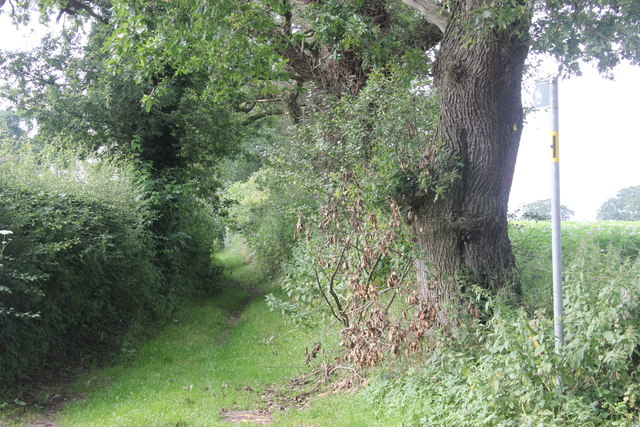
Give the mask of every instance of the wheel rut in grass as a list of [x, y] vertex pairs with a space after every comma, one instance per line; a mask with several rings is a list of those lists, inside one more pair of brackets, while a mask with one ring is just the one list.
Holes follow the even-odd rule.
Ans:
[[232, 312], [228, 321], [229, 326], [237, 326], [240, 318], [250, 303], [265, 294], [264, 290], [253, 287], [246, 287], [247, 291], [249, 295], [241, 301], [237, 309]]

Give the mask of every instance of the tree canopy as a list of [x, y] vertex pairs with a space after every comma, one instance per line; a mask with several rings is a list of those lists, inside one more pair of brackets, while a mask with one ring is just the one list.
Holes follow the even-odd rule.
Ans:
[[[537, 221], [551, 221], [551, 202], [550, 198], [545, 200], [540, 200], [529, 203], [523, 206], [522, 210], [521, 219]], [[564, 205], [560, 205], [560, 217], [562, 221], [568, 220], [576, 213]]]
[[[423, 311], [440, 313], [445, 306], [461, 306], [461, 288], [469, 281], [491, 290], [512, 285], [517, 292], [515, 260], [507, 232], [507, 206], [524, 119], [520, 88], [529, 52], [548, 53], [558, 61], [560, 75], [578, 74], [581, 61], [593, 60], [604, 73], [623, 60], [640, 64], [640, 7], [635, 0], [580, 0], [568, 3], [557, 0], [456, 0], [443, 2], [427, 0], [326, 0], [322, 1], [252, 0], [150, 2], [141, 0], [58, 1], [42, 0], [19, 4], [37, 6], [46, 14], [90, 20], [103, 31], [103, 41], [95, 49], [100, 58], [98, 105], [123, 101], [127, 107], [139, 96], [145, 110], [122, 108], [125, 123], [139, 116], [153, 135], [138, 131], [126, 133], [126, 140], [142, 141], [145, 153], [157, 153], [163, 147], [171, 149], [159, 156], [189, 163], [195, 159], [182, 157], [185, 147], [195, 147], [202, 156], [211, 142], [222, 155], [240, 133], [271, 116], [283, 117], [275, 132], [292, 125], [311, 130], [323, 115], [331, 123], [340, 119], [332, 100], [356, 99], [376, 76], [402, 76], [403, 90], [412, 95], [422, 90], [439, 97], [439, 116], [435, 127], [419, 128], [406, 122], [395, 130], [419, 141], [410, 162], [399, 155], [387, 163], [396, 166], [393, 200], [400, 203], [419, 253], [414, 262]], [[322, 143], [322, 156], [313, 157], [303, 149], [297, 163], [307, 165], [327, 182], [341, 176], [345, 188], [352, 186], [353, 152], [345, 149], [343, 129], [359, 143], [363, 170], [374, 170], [370, 149], [383, 139], [396, 149], [402, 145], [393, 138], [375, 134], [381, 128], [356, 118], [345, 127], [328, 125], [309, 136], [313, 143]], [[304, 132], [296, 132], [281, 146], [288, 150], [304, 143]], [[332, 206], [331, 195], [318, 196], [320, 206]], [[85, 126], [86, 139], [102, 129]], [[373, 99], [366, 108], [377, 113], [380, 103]], [[110, 121], [98, 110], [95, 122]], [[78, 78], [85, 79], [93, 74], [82, 71]], [[94, 95], [88, 92], [81, 95], [85, 102]], [[448, 324], [446, 313], [437, 322]]]
[[640, 186], [631, 186], [620, 190], [615, 197], [609, 199], [602, 204], [598, 210], [597, 217], [598, 220], [638, 221], [640, 221]]

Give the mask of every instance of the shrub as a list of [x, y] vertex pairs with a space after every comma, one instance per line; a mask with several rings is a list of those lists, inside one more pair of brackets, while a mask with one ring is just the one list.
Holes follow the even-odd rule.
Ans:
[[167, 173], [161, 177], [147, 181], [150, 209], [154, 215], [150, 228], [156, 239], [157, 255], [156, 264], [164, 276], [164, 285], [166, 296], [175, 300], [191, 295], [210, 293], [214, 288], [214, 280], [219, 270], [212, 264], [212, 255], [215, 249], [220, 247], [224, 233], [221, 220], [213, 206], [198, 195], [198, 191], [192, 183]]
[[315, 203], [303, 189], [299, 188], [298, 183], [288, 181], [286, 177], [269, 167], [264, 167], [251, 175], [245, 182], [236, 182], [229, 186], [226, 193], [226, 197], [234, 202], [229, 211], [229, 223], [231, 228], [244, 236], [254, 253], [256, 260], [261, 263], [265, 272], [272, 275], [280, 272], [281, 265], [290, 255], [295, 242], [294, 237], [298, 215], [314, 210]]
[[54, 357], [75, 357], [108, 343], [112, 337], [136, 320], [166, 312], [169, 308], [164, 297], [163, 278], [155, 263], [155, 239], [148, 229], [152, 219], [143, 191], [126, 163], [99, 159], [79, 161], [61, 155], [54, 161], [53, 153], [45, 153], [39, 158], [33, 150], [14, 154], [6, 151], [0, 155], [0, 228], [12, 231], [6, 238], [0, 260], [0, 381], [4, 392], [28, 375], [30, 371]]

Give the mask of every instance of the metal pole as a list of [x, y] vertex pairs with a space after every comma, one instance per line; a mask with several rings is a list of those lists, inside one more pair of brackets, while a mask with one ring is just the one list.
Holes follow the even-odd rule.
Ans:
[[[555, 345], [556, 354], [561, 355], [564, 342], [563, 319], [563, 299], [562, 276], [562, 255], [561, 232], [560, 201], [559, 170], [559, 125], [558, 102], [558, 80], [555, 76], [551, 82], [550, 100], [551, 106], [551, 143], [552, 165], [552, 196], [551, 200], [552, 220], [552, 252], [553, 274], [554, 319]], [[561, 385], [561, 378], [559, 378], [559, 385]]]

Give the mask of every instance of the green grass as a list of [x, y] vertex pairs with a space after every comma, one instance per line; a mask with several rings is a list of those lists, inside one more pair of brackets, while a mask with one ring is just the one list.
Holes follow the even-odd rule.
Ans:
[[[515, 221], [510, 224], [509, 233], [520, 270], [523, 290], [523, 305], [532, 312], [539, 309], [550, 311], [553, 306], [552, 299], [551, 224], [547, 221], [536, 222], [532, 221]], [[585, 256], [589, 258], [591, 252], [601, 253], [604, 257], [609, 251], [619, 252], [623, 258], [629, 257], [636, 258], [640, 252], [640, 222], [611, 221], [583, 222], [562, 222], [562, 257], [565, 271], [581, 261]]]
[[[304, 348], [312, 347], [322, 331], [317, 329], [295, 328], [286, 322], [282, 315], [268, 310], [263, 298], [250, 290], [261, 287], [266, 292], [265, 284], [260, 283], [260, 273], [248, 259], [245, 248], [234, 247], [217, 255], [217, 261], [229, 267], [226, 273], [227, 284], [220, 294], [208, 300], [189, 302], [175, 315], [173, 321], [145, 342], [129, 346], [120, 362], [85, 374], [62, 392], [67, 396], [74, 396], [75, 400], [65, 406], [52, 418], [57, 426], [192, 426], [223, 424], [219, 414], [222, 409], [247, 410], [266, 407], [262, 395], [268, 386], [280, 386], [309, 369], [305, 364]], [[275, 422], [280, 425], [371, 425], [372, 414], [361, 397], [337, 395], [328, 395], [312, 403], [308, 410], [273, 411]], [[23, 425], [32, 423], [41, 416], [34, 413], [21, 420]]]
[[[256, 296], [255, 288], [265, 292], [278, 292], [277, 286], [263, 282], [261, 272], [250, 260], [247, 248], [236, 240], [231, 247], [217, 254], [216, 262], [227, 266], [222, 291], [211, 299], [188, 302], [174, 317], [172, 321], [143, 342], [127, 346], [118, 363], [86, 374], [60, 392], [76, 399], [50, 418], [59, 426], [193, 426], [225, 424], [220, 417], [221, 410], [247, 410], [267, 407], [263, 395], [268, 387], [275, 387], [283, 393], [296, 394], [283, 386], [290, 380], [310, 371], [305, 362], [304, 348], [311, 348], [323, 332], [321, 328], [295, 327], [278, 312], [269, 311], [262, 296]], [[468, 417], [470, 409], [455, 409], [455, 402], [462, 401], [468, 382], [474, 379], [482, 393], [499, 393], [487, 386], [495, 367], [477, 363], [470, 373], [462, 375], [442, 356], [443, 365], [424, 378], [421, 370], [405, 372], [409, 366], [385, 367], [369, 372], [369, 385], [356, 392], [339, 394], [321, 393], [301, 408], [288, 407], [285, 411], [271, 410], [275, 425], [294, 426], [394, 426], [441, 415], [436, 407], [427, 409], [424, 402], [434, 400]], [[566, 261], [570, 264], [585, 259], [599, 277], [604, 276], [599, 265], [619, 264], [612, 247], [621, 247], [637, 257], [638, 237], [636, 224], [601, 224], [597, 230], [595, 225], [566, 227]], [[531, 290], [547, 285], [546, 256], [548, 224], [539, 223], [512, 228], [512, 235], [523, 264], [525, 284]], [[505, 329], [501, 336], [489, 329], [490, 337], [518, 344], [519, 332]], [[521, 355], [521, 349], [516, 344], [513, 351], [487, 354], [482, 360], [491, 361], [514, 354]], [[527, 326], [530, 320], [523, 313], [514, 311], [517, 321]], [[23, 426], [38, 419], [38, 414], [22, 419]], [[539, 394], [537, 390], [516, 388], [517, 392]], [[422, 395], [438, 387], [440, 396]], [[526, 359], [536, 370], [538, 359]], [[505, 319], [503, 323], [511, 326], [511, 320]], [[0, 425], [8, 421], [0, 417]], [[569, 264], [569, 273], [576, 269]], [[538, 290], [540, 296], [548, 291]], [[325, 340], [325, 349], [331, 345]]]
[[208, 301], [193, 301], [179, 312], [172, 325], [167, 327], [154, 339], [142, 345], [128, 363], [101, 370], [82, 379], [73, 391], [87, 396], [87, 402], [78, 402], [65, 408], [56, 421], [63, 425], [208, 425], [220, 422], [220, 409], [253, 409], [260, 404], [259, 394], [267, 384], [283, 382], [299, 373], [303, 367], [305, 341], [288, 330], [279, 314], [268, 311], [261, 299], [251, 299], [249, 290], [259, 278], [239, 253], [227, 250], [219, 255], [219, 260], [233, 268], [227, 276], [232, 279], [221, 294]]

